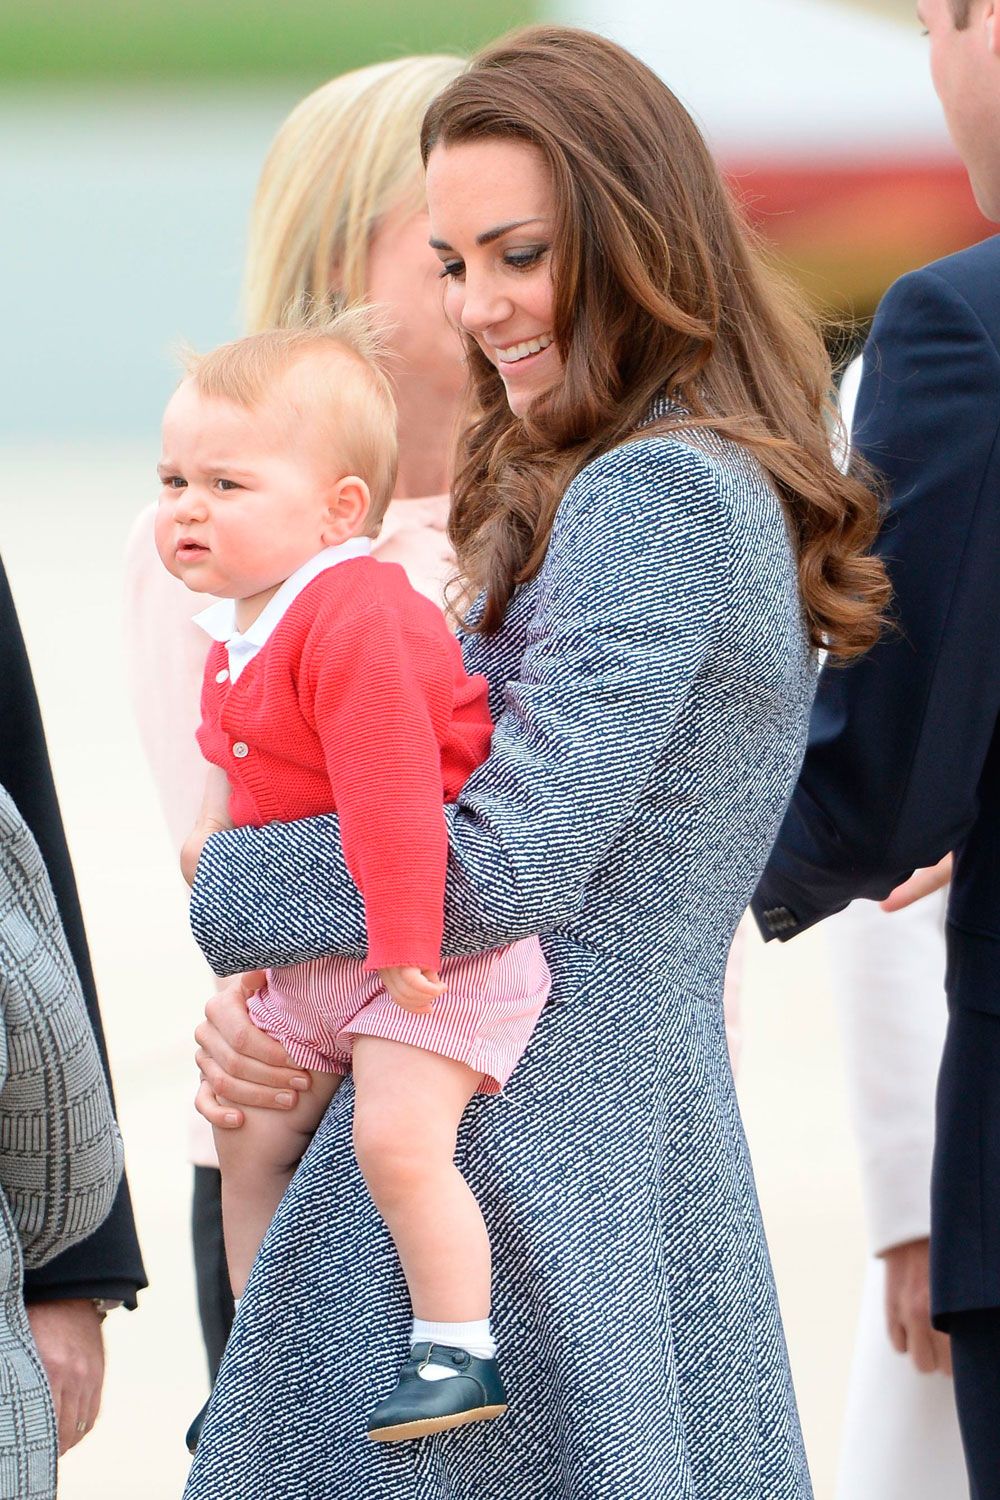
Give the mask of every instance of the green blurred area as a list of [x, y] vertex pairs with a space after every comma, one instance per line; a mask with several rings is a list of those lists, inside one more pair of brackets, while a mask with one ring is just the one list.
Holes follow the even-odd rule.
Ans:
[[103, 82], [129, 84], [142, 81], [211, 79], [239, 81], [290, 77], [308, 83], [375, 60], [428, 51], [467, 52], [507, 30], [537, 18], [533, 0], [478, 0], [461, 5], [442, 0], [243, 0], [0, 0], [0, 80], [7, 82]]

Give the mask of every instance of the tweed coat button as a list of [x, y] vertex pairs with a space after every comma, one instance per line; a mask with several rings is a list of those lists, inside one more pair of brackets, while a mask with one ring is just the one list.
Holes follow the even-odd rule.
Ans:
[[232, 749], [234, 757], [241, 759], [245, 758], [249, 753], [249, 746], [244, 742], [234, 742]]
[[224, 668], [217, 672], [215, 677], [215, 681], [220, 684], [226, 682], [229, 678], [229, 673], [228, 669]]

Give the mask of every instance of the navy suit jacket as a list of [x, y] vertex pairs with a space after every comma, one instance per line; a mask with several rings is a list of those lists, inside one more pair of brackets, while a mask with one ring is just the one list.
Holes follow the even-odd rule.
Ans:
[[[55, 792], [36, 694], [16, 612], [3, 567], [0, 562], [0, 783], [7, 789], [41, 849], [107, 1074], [107, 1058], [94, 980], [78, 896]], [[127, 1183], [123, 1176], [110, 1216], [95, 1234], [43, 1266], [26, 1272], [24, 1290], [28, 1301], [94, 1297], [120, 1300], [134, 1308], [138, 1291], [147, 1285], [137, 1237]]]
[[[877, 548], [892, 578], [894, 627], [866, 657], [846, 668], [828, 667], [821, 675], [803, 771], [752, 907], [765, 936], [786, 939], [845, 906], [855, 897], [884, 898], [898, 882], [954, 849], [956, 859], [948, 912], [948, 994], [951, 1007], [987, 1015], [1000, 1035], [1000, 246], [1000, 235], [900, 279], [883, 299], [869, 339], [854, 426], [854, 447], [886, 478], [888, 511]], [[985, 1279], [973, 1276], [960, 1248], [935, 1270], [937, 1309], [1000, 1304], [1000, 1266]], [[960, 1206], [966, 1241], [971, 1217], [995, 1216], [1000, 1229], [1000, 1153], [993, 1193], [958, 1206], [936, 1167], [934, 1222], [948, 1235]], [[961, 1082], [996, 1114], [984, 1118], [983, 1131], [1000, 1143], [1000, 1040], [995, 1070], [981, 1047], [983, 1066]], [[939, 1139], [955, 1124], [939, 1109]]]

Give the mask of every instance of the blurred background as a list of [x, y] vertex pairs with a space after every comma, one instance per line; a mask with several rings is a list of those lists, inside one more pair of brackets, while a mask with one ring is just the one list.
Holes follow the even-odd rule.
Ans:
[[[181, 1434], [205, 1394], [188, 1247], [187, 1109], [193, 1086], [189, 1038], [208, 985], [187, 934], [183, 895], [125, 701], [120, 616], [122, 546], [135, 512], [152, 497], [160, 410], [174, 380], [171, 347], [180, 337], [204, 347], [239, 332], [239, 274], [251, 194], [268, 143], [290, 106], [321, 81], [354, 65], [423, 50], [465, 51], [520, 22], [549, 17], [613, 34], [656, 68], [697, 116], [753, 219], [844, 344], [861, 335], [882, 291], [900, 273], [988, 234], [940, 120], [911, 0], [717, 0], [709, 7], [676, 0], [480, 0], [464, 8], [424, 0], [5, 0], [0, 13], [0, 270], [4, 377], [0, 416], [0, 543], [31, 650], [93, 945], [129, 1157], [130, 1177], [151, 1284], [138, 1313], [108, 1319], [109, 1378], [99, 1429], [63, 1462], [60, 1494], [71, 1500], [178, 1496], [187, 1464]], [[811, 933], [786, 950], [751, 947], [740, 1089], [773, 1251], [818, 1500], [829, 1500], [864, 1249], [856, 1171], [821, 934]]]

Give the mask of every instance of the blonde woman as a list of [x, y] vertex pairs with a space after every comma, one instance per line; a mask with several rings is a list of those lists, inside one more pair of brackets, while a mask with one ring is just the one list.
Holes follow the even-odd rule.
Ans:
[[[443, 314], [438, 258], [429, 248], [419, 147], [419, 125], [429, 101], [462, 70], [461, 60], [444, 55], [401, 59], [369, 67], [330, 81], [301, 101], [281, 127], [264, 164], [251, 218], [244, 290], [244, 318], [251, 332], [279, 323], [288, 308], [302, 302], [376, 302], [388, 310], [399, 421], [400, 457], [397, 485], [375, 550], [378, 556], [403, 564], [416, 588], [438, 602], [454, 564], [446, 534], [451, 447], [464, 379], [461, 344]], [[175, 846], [178, 850], [198, 811], [205, 770], [194, 738], [207, 639], [190, 618], [204, 603], [166, 573], [154, 551], [152, 505], [136, 521], [128, 546], [126, 574], [126, 627], [132, 692], [141, 735]], [[218, 1172], [209, 1127], [199, 1120], [193, 1127], [194, 1193], [193, 1236], [200, 1312], [211, 1378], [216, 1372], [231, 1322], [232, 1302], [222, 1246]]]

